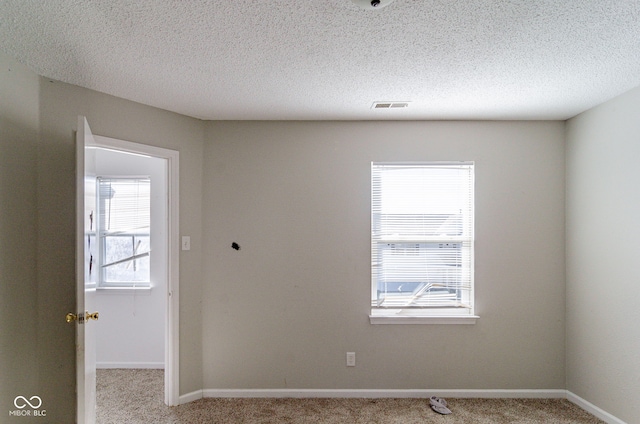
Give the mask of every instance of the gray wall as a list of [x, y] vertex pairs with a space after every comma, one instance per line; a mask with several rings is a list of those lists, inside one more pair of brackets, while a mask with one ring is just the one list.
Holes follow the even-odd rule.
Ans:
[[[75, 328], [64, 321], [65, 313], [75, 310], [75, 146], [74, 132], [78, 115], [86, 115], [94, 133], [180, 151], [180, 232], [192, 235], [192, 250], [180, 255], [180, 394], [188, 393], [202, 388], [202, 333], [200, 316], [201, 288], [202, 183], [204, 122], [40, 77], [21, 66], [5, 55], [0, 54], [0, 228], [2, 235], [0, 242], [0, 373], [0, 413], [6, 418], [16, 396], [41, 396], [49, 422], [73, 422], [75, 418]], [[21, 422], [29, 420], [21, 417], [14, 420]]]
[[[561, 389], [565, 388], [564, 188], [564, 122], [209, 122], [207, 128], [204, 162], [203, 325], [204, 389], [244, 388], [383, 389]], [[370, 292], [370, 161], [476, 160], [476, 304], [480, 319], [476, 325], [370, 325], [368, 319]], [[356, 351], [357, 367], [345, 368], [346, 351]], [[240, 252], [230, 248], [232, 241], [241, 245]]]
[[640, 237], [640, 196], [638, 186], [640, 182], [640, 168], [637, 163], [640, 156], [640, 87], [570, 120], [567, 127], [567, 389], [628, 423], [640, 423], [640, 405], [637, 398], [640, 392], [640, 310], [637, 303], [640, 298], [640, 260], [638, 244]]
[[12, 402], [18, 396], [31, 397], [40, 393], [37, 352], [39, 348], [37, 317], [38, 293], [36, 277], [37, 215], [36, 182], [37, 175], [36, 166], [39, 117], [38, 107], [39, 97], [39, 77], [11, 59], [0, 53], [0, 362], [0, 414], [3, 422], [28, 422], [28, 418], [16, 418], [12, 421], [7, 414], [16, 409]]
[[[200, 257], [202, 202], [202, 158], [204, 122], [59, 82], [50, 82], [43, 79], [41, 85], [40, 113], [41, 119], [41, 139], [39, 155], [38, 201], [42, 211], [39, 217], [39, 281], [49, 281], [39, 287], [39, 293], [52, 301], [53, 307], [47, 309], [47, 315], [56, 309], [55, 314], [61, 316], [74, 305], [74, 254], [74, 146], [73, 131], [78, 115], [86, 115], [94, 134], [172, 149], [180, 151], [180, 233], [192, 235], [192, 250], [180, 254], [180, 393], [187, 393], [202, 388], [201, 323], [200, 317], [201, 279]], [[71, 354], [73, 347], [73, 327], [53, 321], [49, 326], [49, 334], [44, 342], [56, 352], [63, 354], [65, 359], [51, 355], [48, 367], [52, 369], [65, 368], [65, 378], [69, 373], [68, 367], [73, 365], [66, 357]]]

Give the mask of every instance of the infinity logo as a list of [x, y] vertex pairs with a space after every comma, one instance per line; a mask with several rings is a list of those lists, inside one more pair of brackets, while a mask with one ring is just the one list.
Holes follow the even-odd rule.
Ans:
[[[14, 400], [14, 404], [16, 408], [21, 409], [25, 408], [28, 404], [32, 409], [38, 409], [42, 405], [42, 401], [40, 397], [38, 396], [33, 396], [28, 400], [23, 396], [17, 396]], [[29, 401], [34, 401], [35, 398], [35, 400], [34, 404]], [[23, 401], [19, 405], [19, 400]]]

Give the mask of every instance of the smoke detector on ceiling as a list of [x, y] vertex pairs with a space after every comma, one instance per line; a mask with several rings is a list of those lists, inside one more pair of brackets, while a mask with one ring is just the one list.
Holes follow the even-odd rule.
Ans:
[[385, 7], [395, 0], [352, 0], [352, 2], [361, 8], [371, 10], [376, 9], [380, 9]]

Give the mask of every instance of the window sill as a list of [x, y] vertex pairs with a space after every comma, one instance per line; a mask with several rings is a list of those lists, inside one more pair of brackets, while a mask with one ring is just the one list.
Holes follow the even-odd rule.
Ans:
[[464, 316], [385, 316], [375, 315], [377, 316], [370, 315], [370, 324], [451, 324], [474, 325], [479, 317], [474, 315]]
[[110, 294], [121, 295], [127, 294], [146, 295], [150, 295], [152, 287], [151, 286], [147, 287], [96, 287], [96, 293], [103, 294], [107, 294], [112, 295]]

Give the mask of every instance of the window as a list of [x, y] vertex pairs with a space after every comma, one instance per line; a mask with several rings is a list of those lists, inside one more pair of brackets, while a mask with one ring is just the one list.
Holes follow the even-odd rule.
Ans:
[[97, 221], [99, 240], [98, 247], [99, 287], [150, 287], [150, 178], [98, 178], [98, 223]]
[[393, 323], [420, 322], [419, 317], [428, 318], [425, 322], [476, 322], [469, 320], [458, 320], [454, 318], [475, 318], [473, 301], [474, 187], [474, 164], [470, 162], [374, 163], [372, 165], [372, 225], [371, 252], [372, 258], [371, 323], [392, 323], [388, 318], [406, 317]]

